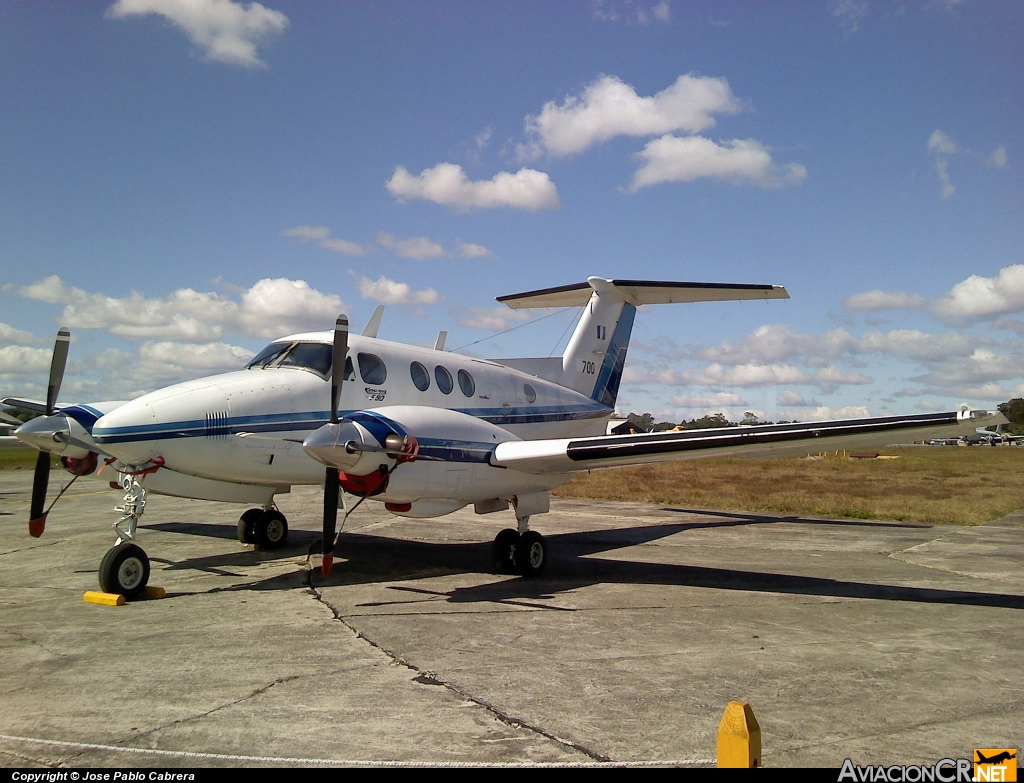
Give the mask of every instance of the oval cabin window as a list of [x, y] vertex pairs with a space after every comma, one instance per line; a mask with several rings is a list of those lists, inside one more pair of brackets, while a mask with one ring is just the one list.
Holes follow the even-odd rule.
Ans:
[[475, 393], [475, 382], [471, 375], [464, 369], [460, 369], [457, 374], [461, 392], [467, 397], [472, 397]]
[[370, 384], [377, 385], [383, 384], [386, 380], [387, 374], [386, 368], [382, 360], [378, 357], [374, 355], [366, 353], [358, 353], [357, 358], [360, 374], [363, 382]]
[[537, 396], [535, 391], [533, 387], [528, 384], [524, 384], [523, 390], [526, 398], [529, 403], [535, 402]]
[[439, 389], [445, 394], [451, 393], [453, 386], [453, 380], [451, 375], [445, 367], [439, 365], [435, 367], [435, 380]]
[[412, 380], [417, 389], [421, 391], [426, 391], [430, 385], [430, 378], [425, 366], [418, 362], [412, 362], [410, 366], [410, 372]]

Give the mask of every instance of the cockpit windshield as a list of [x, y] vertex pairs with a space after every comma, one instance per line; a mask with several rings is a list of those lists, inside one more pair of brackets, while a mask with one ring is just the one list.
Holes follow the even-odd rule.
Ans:
[[261, 351], [246, 365], [246, 369], [259, 368], [264, 368], [278, 359], [292, 344], [290, 343], [272, 343], [266, 347]]
[[[272, 343], [264, 349], [247, 365], [247, 369], [264, 369], [270, 367], [277, 367], [307, 370], [323, 377], [329, 377], [332, 365], [333, 345], [324, 343], [302, 342]], [[354, 372], [351, 357], [346, 357], [345, 380], [354, 380]]]
[[315, 343], [296, 343], [281, 359], [278, 366], [285, 367], [293, 367], [310, 370], [325, 377], [331, 369], [333, 346], [329, 344]]

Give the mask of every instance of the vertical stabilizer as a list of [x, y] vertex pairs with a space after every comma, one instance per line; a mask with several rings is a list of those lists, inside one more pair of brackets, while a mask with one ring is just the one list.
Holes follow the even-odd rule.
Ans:
[[591, 276], [587, 281], [593, 291], [562, 357], [563, 384], [611, 408], [615, 405], [634, 319], [636, 308], [627, 302], [611, 281]]

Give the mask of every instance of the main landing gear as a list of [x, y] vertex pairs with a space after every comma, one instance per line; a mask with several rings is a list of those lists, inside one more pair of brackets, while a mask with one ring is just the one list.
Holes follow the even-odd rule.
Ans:
[[518, 573], [525, 577], [539, 576], [543, 571], [546, 564], [546, 545], [543, 537], [535, 531], [528, 530], [529, 517], [517, 519], [519, 531], [508, 528], [500, 531], [492, 543], [492, 558], [495, 570], [502, 574]]
[[252, 544], [261, 550], [274, 550], [282, 548], [287, 544], [288, 527], [286, 518], [277, 508], [255, 508], [245, 511], [238, 520], [237, 533], [240, 544]]

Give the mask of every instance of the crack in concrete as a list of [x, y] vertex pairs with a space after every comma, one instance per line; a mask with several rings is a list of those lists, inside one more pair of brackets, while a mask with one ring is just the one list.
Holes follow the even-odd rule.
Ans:
[[435, 673], [424, 671], [396, 652], [387, 648], [356, 628], [332, 605], [326, 600], [322, 593], [310, 584], [307, 589], [310, 595], [329, 610], [337, 621], [346, 627], [356, 638], [364, 641], [390, 659], [392, 663], [404, 667], [417, 675], [413, 680], [431, 686], [441, 686], [457, 696], [482, 708], [500, 722], [514, 729], [525, 729], [545, 738], [569, 750], [580, 753], [595, 761], [611, 763], [612, 759], [576, 742], [558, 736], [542, 728], [510, 714], [491, 702], [471, 694]]
[[39, 647], [55, 658], [60, 658], [61, 655], [51, 650], [39, 642], [15, 631], [3, 631], [3, 633], [13, 637], [17, 640], [26, 642]]
[[131, 739], [136, 741], [160, 731], [176, 725], [182, 725], [205, 718], [217, 712], [234, 706], [267, 692], [278, 685], [299, 679], [304, 675], [292, 675], [285, 677], [277, 678], [273, 681], [251, 692], [232, 701], [224, 703], [206, 711], [192, 716], [177, 719], [168, 723], [157, 726], [145, 731], [135, 733]]

